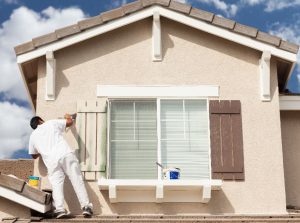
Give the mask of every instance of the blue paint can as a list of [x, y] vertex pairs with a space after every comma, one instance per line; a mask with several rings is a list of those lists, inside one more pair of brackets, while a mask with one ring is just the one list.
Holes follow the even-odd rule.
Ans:
[[166, 169], [162, 172], [164, 172], [164, 179], [171, 180], [175, 180], [180, 179], [180, 169], [178, 168], [170, 168]]

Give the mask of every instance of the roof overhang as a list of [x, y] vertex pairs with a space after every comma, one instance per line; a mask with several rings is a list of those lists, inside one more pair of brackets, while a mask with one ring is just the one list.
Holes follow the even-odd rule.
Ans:
[[144, 9], [135, 13], [120, 18], [99, 26], [78, 34], [64, 38], [56, 42], [38, 48], [32, 51], [17, 56], [17, 63], [20, 64], [45, 55], [47, 51], [56, 51], [99, 35], [121, 27], [138, 21], [152, 16], [157, 12], [162, 16], [172, 20], [189, 26], [194, 28], [211, 34], [237, 43], [251, 48], [262, 52], [265, 51], [270, 51], [272, 55], [291, 62], [294, 63], [296, 62], [297, 58], [296, 54], [280, 49], [274, 46], [269, 45], [240, 34], [232, 32], [223, 28], [219, 27], [191, 17], [159, 6], [152, 6], [152, 7]]
[[297, 95], [281, 95], [279, 98], [280, 106], [280, 110], [283, 111], [300, 111], [300, 96], [299, 94]]
[[158, 5], [155, 5], [113, 20], [95, 27], [73, 35], [65, 37], [59, 40], [37, 48], [29, 52], [23, 54], [17, 55], [17, 62], [28, 92], [33, 110], [35, 110], [33, 94], [29, 89], [26, 74], [23, 69], [23, 64], [45, 56], [48, 51], [54, 52], [59, 50], [108, 32], [116, 29], [150, 17], [157, 13], [161, 16], [186, 25], [202, 31], [236, 43], [262, 52], [270, 52], [271, 55], [284, 61], [290, 66], [289, 74], [285, 76], [289, 77], [297, 60], [297, 54], [283, 50], [275, 46], [267, 44], [249, 37], [217, 26], [178, 12], [163, 7]]

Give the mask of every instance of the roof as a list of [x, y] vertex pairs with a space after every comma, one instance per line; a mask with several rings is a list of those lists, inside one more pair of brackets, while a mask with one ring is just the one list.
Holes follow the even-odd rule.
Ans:
[[66, 37], [80, 33], [85, 31], [85, 30], [100, 26], [108, 22], [128, 15], [153, 5], [158, 5], [208, 23], [228, 30], [232, 32], [246, 36], [258, 41], [274, 46], [282, 50], [293, 53], [298, 53], [299, 47], [298, 45], [284, 40], [276, 36], [260, 31], [256, 28], [244, 25], [232, 20], [218, 16], [212, 13], [197, 8], [191, 7], [191, 5], [180, 3], [173, 0], [139, 0], [134, 2], [126, 4], [121, 7], [108, 11], [104, 12], [99, 15], [80, 21], [76, 24], [71, 25], [63, 28], [58, 29], [51, 33], [34, 38], [30, 41], [22, 44], [15, 47], [15, 51], [16, 55], [24, 54], [35, 50], [41, 47], [60, 40]]

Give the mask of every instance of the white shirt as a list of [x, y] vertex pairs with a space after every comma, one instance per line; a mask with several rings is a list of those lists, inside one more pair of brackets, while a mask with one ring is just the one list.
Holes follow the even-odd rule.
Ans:
[[48, 173], [51, 173], [57, 166], [59, 160], [69, 153], [73, 152], [63, 137], [64, 132], [66, 127], [66, 119], [59, 119], [57, 120], [53, 120], [47, 121], [42, 124], [37, 126], [37, 127], [32, 133], [30, 137], [29, 144], [29, 154], [41, 154], [43, 160], [48, 170]]

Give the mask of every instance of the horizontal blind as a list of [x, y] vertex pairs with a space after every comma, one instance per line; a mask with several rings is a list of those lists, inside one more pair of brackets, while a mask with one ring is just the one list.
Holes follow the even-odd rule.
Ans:
[[162, 162], [164, 166], [181, 168], [181, 179], [209, 179], [209, 148], [207, 103], [206, 100], [161, 100], [161, 112], [160, 116], [161, 120], [161, 142]]
[[157, 179], [157, 168], [155, 163], [157, 159], [157, 141], [156, 108], [156, 101], [123, 101], [111, 101], [110, 139], [111, 159], [111, 178], [116, 179]]

